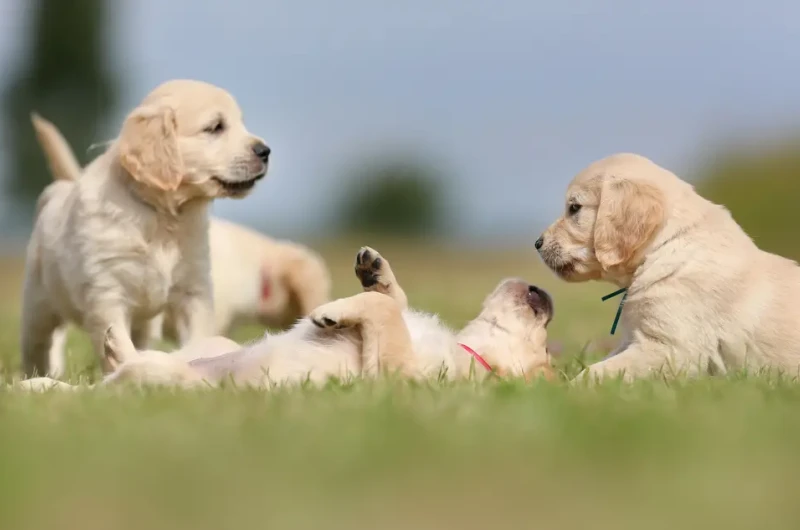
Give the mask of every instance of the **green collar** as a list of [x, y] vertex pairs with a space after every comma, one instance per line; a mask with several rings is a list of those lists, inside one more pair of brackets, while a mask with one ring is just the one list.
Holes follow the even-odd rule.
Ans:
[[619, 304], [618, 308], [611, 330], [611, 335], [614, 335], [627, 297], [627, 288], [623, 288], [605, 296], [600, 300], [605, 301], [624, 293], [624, 295], [621, 300]]

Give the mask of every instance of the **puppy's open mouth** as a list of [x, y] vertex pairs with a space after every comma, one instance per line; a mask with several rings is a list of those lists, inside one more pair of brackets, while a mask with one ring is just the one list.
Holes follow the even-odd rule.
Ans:
[[266, 172], [263, 172], [250, 179], [242, 181], [230, 181], [216, 176], [212, 177], [212, 180], [219, 184], [222, 189], [229, 193], [234, 195], [246, 193], [252, 189], [257, 181], [261, 179], [265, 176]]

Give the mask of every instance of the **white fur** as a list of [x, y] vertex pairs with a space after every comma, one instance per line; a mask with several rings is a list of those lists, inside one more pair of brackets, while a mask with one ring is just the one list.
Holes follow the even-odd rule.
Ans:
[[[107, 372], [138, 348], [146, 347], [149, 320], [169, 306], [174, 308], [181, 342], [213, 334], [213, 310], [209, 266], [207, 207], [211, 199], [226, 196], [243, 197], [247, 192], [226, 187], [240, 182], [250, 185], [266, 171], [266, 164], [253, 150], [264, 142], [248, 133], [241, 121], [241, 114], [233, 98], [220, 88], [194, 81], [172, 81], [159, 86], [128, 116], [118, 139], [79, 175], [74, 174], [79, 168], [66, 143], [52, 124], [34, 115], [34, 123], [57, 179], [40, 196], [36, 222], [28, 248], [22, 310], [22, 341], [23, 369], [26, 375], [59, 375], [63, 369], [63, 327], [70, 321], [86, 328]], [[118, 358], [103, 356], [103, 342], [107, 328], [114, 327], [119, 341]], [[217, 133], [207, 129], [222, 120], [226, 125]]]

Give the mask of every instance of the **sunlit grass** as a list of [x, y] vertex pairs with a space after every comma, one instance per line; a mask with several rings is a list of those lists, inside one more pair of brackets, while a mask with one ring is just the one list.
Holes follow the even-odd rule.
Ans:
[[[527, 386], [518, 382], [406, 384], [386, 381], [262, 392], [230, 389], [196, 392], [138, 391], [27, 395], [0, 390], [0, 528], [18, 530], [46, 528], [105, 529], [341, 528], [354, 529], [434, 528], [753, 529], [796, 528], [800, 522], [800, 507], [797, 502], [800, 431], [800, 386], [786, 379], [750, 376], [673, 382], [643, 381], [630, 386], [613, 381], [591, 388], [539, 381]], [[551, 291], [557, 306], [550, 337], [563, 345], [565, 370], [572, 373], [578, 368], [568, 360], [590, 342], [607, 341], [616, 306], [599, 298], [614, 289], [601, 285], [566, 286], [540, 267], [534, 254], [493, 250], [481, 252], [410, 245], [379, 246], [367, 240], [390, 259], [414, 306], [438, 312], [456, 328], [477, 313], [482, 298], [505, 276], [521, 276]], [[0, 306], [0, 347], [7, 376], [17, 369], [19, 264], [5, 263], [0, 270], [7, 303]], [[356, 292], [357, 283], [350, 267], [359, 243], [333, 245], [325, 252], [334, 272], [337, 297]], [[75, 332], [70, 339], [70, 375], [96, 374], [86, 338]], [[233, 333], [240, 341], [258, 335], [262, 330], [248, 326]]]

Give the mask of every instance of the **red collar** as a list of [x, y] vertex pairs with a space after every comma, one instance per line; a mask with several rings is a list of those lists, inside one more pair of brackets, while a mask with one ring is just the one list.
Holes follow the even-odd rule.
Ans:
[[475, 350], [468, 346], [461, 343], [457, 344], [470, 354], [480, 364], [489, 372], [493, 372], [493, 370], [489, 363], [479, 354]]

